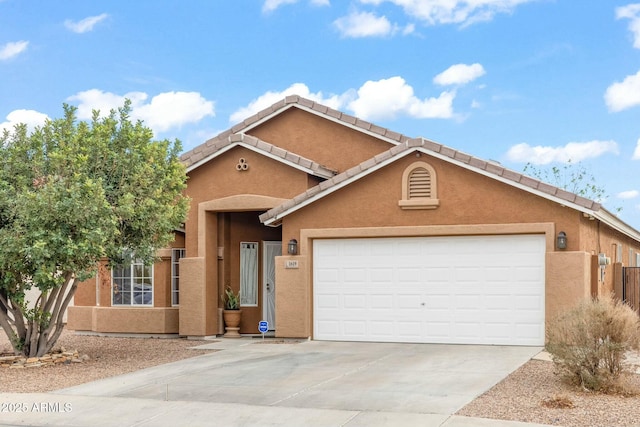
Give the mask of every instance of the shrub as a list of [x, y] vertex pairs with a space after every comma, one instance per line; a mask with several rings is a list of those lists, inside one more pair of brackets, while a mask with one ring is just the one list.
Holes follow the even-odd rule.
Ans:
[[558, 395], [554, 395], [548, 398], [542, 400], [541, 405], [548, 408], [557, 409], [570, 409], [576, 407], [573, 401], [570, 397], [565, 394], [560, 394]]
[[585, 301], [573, 309], [554, 320], [547, 331], [547, 350], [563, 378], [571, 383], [589, 390], [605, 392], [619, 392], [621, 375], [631, 372], [631, 367], [626, 361], [626, 354], [633, 349], [637, 349], [640, 343], [640, 322], [637, 314], [627, 305], [609, 295]]

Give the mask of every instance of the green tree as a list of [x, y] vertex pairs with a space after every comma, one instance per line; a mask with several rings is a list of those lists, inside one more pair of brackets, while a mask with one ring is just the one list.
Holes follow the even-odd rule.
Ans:
[[[183, 223], [188, 207], [188, 200], [183, 194], [186, 184], [186, 172], [179, 159], [180, 141], [153, 141], [152, 131], [140, 122], [132, 123], [129, 118], [130, 102], [126, 101], [124, 106], [104, 117], [95, 112], [90, 122], [77, 121], [76, 108], [64, 104], [64, 118], [48, 121], [41, 127], [29, 133], [25, 124], [16, 126], [13, 132], [5, 131], [0, 138], [0, 287], [0, 326], [9, 337], [15, 351], [31, 357], [40, 356], [51, 350], [63, 329], [63, 315], [77, 289], [77, 283], [94, 275], [99, 261], [105, 258], [112, 262], [126, 262], [126, 254], [135, 253], [136, 258], [152, 263], [158, 249], [166, 246], [173, 239], [173, 231]], [[39, 297], [29, 305], [25, 298], [26, 290], [37, 289]]]

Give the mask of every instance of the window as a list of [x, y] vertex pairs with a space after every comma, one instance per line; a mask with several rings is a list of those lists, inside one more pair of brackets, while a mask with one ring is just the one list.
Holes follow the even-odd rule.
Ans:
[[439, 200], [437, 197], [437, 184], [435, 171], [432, 166], [425, 162], [415, 162], [405, 170], [402, 179], [402, 198], [398, 204], [403, 209], [436, 209], [439, 205]]
[[258, 242], [241, 242], [240, 255], [240, 304], [243, 306], [257, 306], [258, 300]]
[[137, 261], [133, 261], [130, 265], [121, 265], [115, 266], [112, 270], [112, 305], [116, 306], [129, 305], [136, 305], [153, 306], [153, 266], [149, 266]]
[[179, 260], [185, 256], [185, 249], [179, 249], [175, 248], [172, 249], [171, 262], [171, 291], [172, 305], [179, 305]]

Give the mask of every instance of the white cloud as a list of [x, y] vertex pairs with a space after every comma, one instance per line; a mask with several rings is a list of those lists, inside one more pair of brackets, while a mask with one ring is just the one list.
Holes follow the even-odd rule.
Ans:
[[[298, 0], [265, 0], [262, 9], [263, 13], [271, 12], [283, 5], [294, 4], [298, 2]], [[313, 6], [330, 6], [330, 0], [309, 0], [309, 3]]]
[[397, 114], [402, 114], [417, 118], [453, 118], [453, 110], [452, 105], [455, 95], [455, 91], [443, 92], [436, 98], [426, 98], [422, 100], [416, 97], [413, 88], [401, 77], [397, 76], [386, 79], [365, 82], [357, 91], [358, 97], [347, 105], [355, 115], [363, 119], [369, 120], [394, 118]]
[[360, 0], [361, 3], [379, 5], [384, 2], [389, 2], [403, 8], [404, 12], [411, 17], [418, 19], [430, 25], [445, 24], [460, 24], [465, 27], [477, 22], [492, 20], [497, 13], [511, 13], [516, 6], [535, 0], [418, 0]]
[[109, 15], [105, 13], [95, 16], [91, 16], [83, 19], [79, 21], [65, 20], [64, 24], [66, 28], [76, 33], [83, 33], [87, 32], [92, 31], [95, 25], [102, 21], [106, 19]]
[[451, 66], [447, 69], [434, 77], [433, 82], [439, 85], [462, 85], [470, 82], [478, 78], [486, 73], [482, 65], [478, 63], [475, 63], [470, 65], [464, 64], [456, 64]]
[[633, 35], [634, 39], [633, 47], [640, 49], [640, 4], [629, 4], [629, 5], [621, 7], [616, 8], [616, 18], [619, 19], [625, 18], [631, 20], [628, 27]]
[[76, 94], [66, 99], [70, 101], [78, 101], [78, 118], [83, 119], [91, 119], [93, 110], [100, 110], [101, 115], [106, 115], [111, 110], [122, 106], [125, 99], [131, 99], [131, 118], [135, 120], [144, 120], [145, 124], [156, 132], [164, 132], [170, 129], [179, 127], [188, 123], [196, 123], [208, 116], [215, 117], [214, 101], [208, 101], [197, 92], [167, 92], [156, 95], [149, 102], [145, 102], [150, 97], [144, 92], [130, 92], [123, 95], [119, 95], [97, 89], [90, 89]]
[[640, 160], [640, 138], [639, 138], [636, 144], [636, 146], [634, 152], [632, 156], [632, 160]]
[[444, 91], [437, 97], [420, 99], [415, 96], [413, 88], [401, 77], [397, 76], [392, 78], [366, 82], [357, 90], [350, 89], [342, 94], [325, 97], [322, 92], [312, 93], [304, 83], [296, 83], [284, 90], [279, 92], [269, 91], [250, 102], [248, 106], [240, 108], [230, 116], [230, 122], [237, 123], [253, 115], [290, 95], [297, 95], [322, 104], [334, 109], [349, 109], [356, 116], [365, 120], [392, 119], [399, 115], [404, 115], [419, 119], [432, 118], [454, 118], [453, 107], [453, 101], [456, 95], [455, 91]]
[[266, 0], [264, 1], [262, 11], [265, 12], [270, 12], [274, 10], [283, 5], [297, 3], [298, 0]]
[[22, 123], [26, 124], [29, 130], [32, 131], [37, 126], [43, 125], [48, 117], [46, 114], [33, 110], [18, 109], [11, 112], [6, 116], [6, 121], [1, 123], [0, 124], [0, 135], [6, 130], [10, 132], [14, 130], [15, 125]]
[[357, 38], [377, 36], [386, 36], [397, 30], [388, 20], [385, 16], [379, 17], [372, 13], [366, 12], [354, 12], [349, 15], [340, 18], [334, 21], [334, 25], [339, 31], [343, 37]]
[[123, 95], [119, 95], [109, 92], [105, 92], [98, 89], [91, 89], [89, 90], [80, 92], [67, 98], [67, 101], [78, 101], [77, 107], [78, 118], [84, 120], [91, 119], [93, 110], [99, 110], [102, 116], [109, 114], [110, 110], [122, 107], [126, 98], [131, 100], [133, 109], [147, 99], [148, 95], [142, 92], [130, 92]]
[[617, 82], [608, 87], [604, 96], [605, 102], [610, 112], [618, 112], [635, 106], [640, 105], [640, 70], [634, 75], [627, 76], [622, 82]]
[[415, 32], [415, 24], [407, 24], [402, 31], [403, 36], [404, 35], [408, 35], [411, 34]]
[[630, 190], [628, 191], [624, 191], [617, 194], [616, 197], [622, 199], [632, 199], [638, 197], [640, 194], [639, 190]]
[[507, 157], [510, 161], [523, 163], [528, 162], [535, 164], [548, 164], [554, 162], [564, 163], [573, 162], [579, 162], [591, 158], [595, 158], [607, 153], [618, 154], [618, 146], [616, 142], [611, 140], [605, 141], [596, 140], [587, 142], [571, 142], [563, 146], [558, 147], [544, 146], [531, 146], [525, 142], [511, 147], [507, 153]]
[[19, 54], [27, 49], [29, 42], [27, 41], [18, 41], [16, 42], [7, 42], [4, 46], [0, 47], [0, 60], [5, 60], [13, 57]]
[[188, 123], [196, 123], [208, 116], [215, 117], [214, 102], [208, 101], [198, 92], [165, 92], [153, 97], [149, 103], [138, 106], [132, 111], [132, 115], [136, 118], [144, 120], [145, 124], [156, 131], [163, 132], [172, 128], [176, 128]]
[[344, 103], [348, 94], [342, 96], [334, 95], [325, 98], [321, 92], [311, 93], [308, 87], [302, 83], [294, 83], [285, 90], [278, 92], [269, 91], [250, 102], [248, 106], [241, 108], [230, 115], [230, 122], [235, 123], [239, 122], [266, 108], [288, 96], [293, 95], [297, 95], [314, 101], [335, 109], [340, 109]]

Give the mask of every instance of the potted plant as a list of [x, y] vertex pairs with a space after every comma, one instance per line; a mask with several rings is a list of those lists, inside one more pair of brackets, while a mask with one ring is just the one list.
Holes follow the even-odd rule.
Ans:
[[240, 292], [234, 293], [231, 287], [228, 284], [223, 294], [221, 295], [224, 307], [223, 316], [225, 327], [225, 332], [224, 337], [231, 338], [241, 338], [239, 333], [242, 309], [240, 311]]

